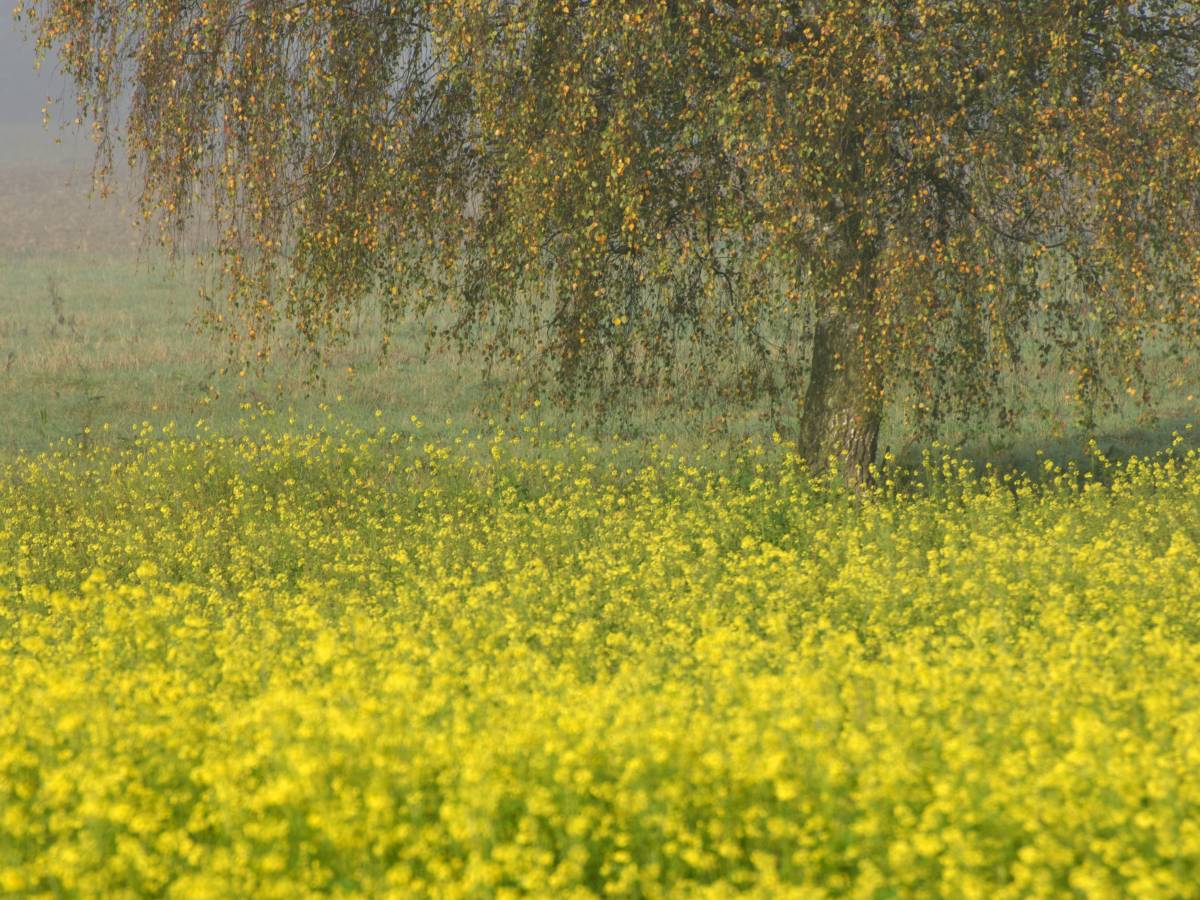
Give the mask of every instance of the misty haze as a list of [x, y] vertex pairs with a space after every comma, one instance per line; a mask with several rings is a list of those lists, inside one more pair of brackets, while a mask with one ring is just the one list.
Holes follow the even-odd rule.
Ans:
[[[20, 0], [84, 83], [70, 86], [35, 54], [0, 2], [0, 897], [895, 897], [1200, 897], [1200, 286], [1200, 3], [1177, 0], [1050, 2], [375, 0]], [[69, 101], [43, 126], [46, 98], [97, 97], [120, 84], [138, 115], [75, 132]], [[94, 133], [132, 170], [93, 200]]]

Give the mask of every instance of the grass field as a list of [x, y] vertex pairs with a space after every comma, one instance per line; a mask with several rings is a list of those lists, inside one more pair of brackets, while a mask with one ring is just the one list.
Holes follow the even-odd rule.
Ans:
[[1038, 409], [1011, 436], [974, 436], [958, 458], [902, 441], [894, 422], [882, 442], [896, 450], [877, 488], [860, 493], [811, 479], [756, 411], [644, 404], [627, 422], [585, 428], [546, 404], [500, 416], [471, 361], [423, 353], [420, 326], [410, 325], [381, 359], [376, 324], [365, 315], [317, 383], [299, 358], [282, 351], [262, 370], [246, 369], [195, 327], [196, 277], [138, 256], [119, 204], [91, 209], [79, 199], [82, 170], [68, 161], [9, 160], [0, 171], [0, 682], [0, 895], [27, 897], [573, 896], [1200, 897], [1200, 457], [1195, 450], [1195, 371], [1154, 363], [1164, 400], [1153, 421], [1126, 409], [1104, 420], [1094, 445], [1073, 428], [1062, 376], [1040, 371]]
[[[130, 224], [134, 204], [128, 192], [89, 202], [90, 168], [77, 142], [48, 153], [40, 136], [17, 131], [0, 154], [0, 330], [0, 455], [44, 449], [65, 438], [124, 441], [140, 423], [173, 424], [187, 433], [199, 418], [222, 427], [236, 426], [246, 402], [286, 410], [303, 423], [324, 421], [323, 405], [336, 408], [340, 419], [366, 426], [381, 409], [384, 425], [401, 426], [414, 414], [431, 426], [485, 425], [500, 414], [476, 363], [445, 353], [427, 355], [424, 328], [415, 322], [403, 327], [382, 359], [379, 323], [369, 308], [351, 324], [349, 340], [333, 351], [316, 384], [306, 361], [282, 347], [262, 371], [237, 361], [219, 338], [197, 328], [199, 278], [186, 262], [171, 267], [154, 248], [145, 248]], [[952, 422], [942, 440], [975, 460], [1036, 470], [1040, 450], [1060, 460], [1084, 460], [1088, 436], [1078, 429], [1067, 376], [1048, 370], [1026, 374], [1026, 381], [1037, 385], [1028, 414], [1010, 434], [979, 434]], [[1152, 416], [1132, 405], [1101, 418], [1097, 438], [1112, 457], [1150, 453], [1169, 444], [1173, 432], [1200, 418], [1200, 364], [1152, 363], [1151, 374], [1160, 391]], [[694, 448], [769, 435], [782, 423], [759, 410], [709, 403], [687, 408], [641, 398], [626, 421], [597, 425], [597, 437], [618, 426], [624, 436], [653, 440], [663, 433]], [[909, 464], [919, 459], [922, 446], [906, 439], [899, 410], [892, 410], [880, 442]], [[577, 414], [546, 408], [538, 414], [566, 428], [579, 423]]]
[[381, 362], [378, 325], [365, 315], [347, 345], [335, 352], [320, 384], [314, 381], [307, 361], [281, 351], [265, 370], [245, 365], [213, 334], [198, 329], [199, 277], [187, 262], [170, 265], [154, 247], [146, 248], [130, 225], [132, 202], [127, 195], [89, 203], [85, 195], [90, 182], [87, 164], [61, 161], [48, 165], [24, 161], [0, 165], [0, 208], [11, 211], [0, 228], [0, 454], [47, 448], [62, 438], [124, 441], [144, 421], [192, 429], [198, 419], [231, 426], [239, 420], [245, 403], [293, 407], [297, 415], [314, 422], [322, 404], [336, 405], [348, 418], [364, 421], [382, 406], [392, 418], [418, 414], [441, 422], [449, 414], [469, 414], [479, 379], [442, 358], [425, 363], [422, 337], [414, 333]]

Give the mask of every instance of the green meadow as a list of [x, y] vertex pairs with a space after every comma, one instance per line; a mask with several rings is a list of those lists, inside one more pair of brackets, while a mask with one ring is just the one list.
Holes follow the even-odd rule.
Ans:
[[[505, 373], [485, 373], [478, 360], [428, 345], [428, 326], [420, 321], [402, 322], [384, 354], [378, 311], [366, 307], [347, 322], [346, 336], [317, 362], [294, 349], [283, 327], [268, 362], [244, 359], [225, 338], [202, 325], [201, 274], [191, 260], [169, 260], [134, 225], [136, 202], [127, 186], [103, 198], [93, 194], [86, 144], [70, 140], [48, 153], [44, 138], [30, 129], [14, 129], [0, 151], [0, 373], [0, 455], [43, 450], [65, 440], [121, 444], [144, 423], [193, 431], [198, 421], [218, 430], [236, 427], [249, 406], [274, 410], [277, 421], [316, 425], [332, 416], [349, 424], [403, 426], [414, 416], [433, 429], [488, 426], [519, 415], [531, 402], [507, 389]], [[1151, 453], [1169, 444], [1175, 431], [1192, 441], [1186, 426], [1197, 419], [1200, 367], [1193, 360], [1151, 359], [1150, 380], [1161, 389], [1149, 411], [1129, 401], [1100, 415], [1091, 435], [1080, 425], [1069, 375], [1051, 367], [1017, 376], [1031, 391], [1025, 412], [1012, 430], [998, 431], [976, 421], [948, 422], [936, 439], [971, 459], [1031, 470], [1045, 454], [1062, 461], [1085, 460], [1090, 437], [1112, 458]], [[791, 411], [703, 398], [686, 403], [634, 396], [616, 416], [602, 417], [545, 404], [537, 415], [555, 425], [580, 428], [599, 438], [656, 439], [664, 434], [696, 450], [789, 433]], [[916, 462], [929, 442], [905, 437], [902, 408], [895, 407], [886, 419], [880, 445], [901, 461]]]

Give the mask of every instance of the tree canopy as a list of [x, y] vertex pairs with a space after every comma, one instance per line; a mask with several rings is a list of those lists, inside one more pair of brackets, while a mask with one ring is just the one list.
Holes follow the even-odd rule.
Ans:
[[921, 418], [991, 401], [1000, 371], [1021, 361], [1034, 322], [1043, 347], [1067, 355], [1085, 401], [1113, 390], [1139, 391], [1143, 347], [1153, 335], [1191, 342], [1200, 327], [1200, 219], [1197, 215], [1200, 8], [1177, 0], [859, 0], [778, 2], [502, 0], [251, 0], [22, 0], [17, 8], [45, 47], [55, 47], [106, 143], [120, 133], [142, 178], [144, 211], [172, 242], [201, 211], [217, 223], [230, 306], [222, 322], [244, 340], [260, 343], [282, 317], [316, 343], [364, 296], [382, 295], [393, 313], [436, 310], [451, 315], [453, 335], [525, 366], [548, 366], [566, 387], [666, 378], [673, 352], [696, 340], [745, 341], [768, 359], [779, 341], [805, 349], [806, 366], [782, 376], [797, 405], [802, 450], [816, 463], [843, 452], [858, 473], [873, 459], [883, 400], [903, 387]]

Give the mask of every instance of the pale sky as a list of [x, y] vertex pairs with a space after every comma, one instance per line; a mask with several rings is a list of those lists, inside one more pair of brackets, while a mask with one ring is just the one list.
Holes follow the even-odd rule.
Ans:
[[[70, 96], [65, 80], [56, 73], [53, 60], [47, 59], [40, 72], [34, 69], [35, 56], [31, 42], [24, 39], [23, 27], [14, 22], [11, 15], [12, 0], [0, 0], [0, 161], [25, 160], [59, 160], [91, 155], [91, 144], [86, 138], [77, 138], [74, 130], [61, 130], [55, 124], [48, 130], [42, 128], [41, 110], [48, 97]], [[57, 107], [56, 122], [66, 118], [71, 107]]]
[[41, 109], [47, 95], [59, 96], [63, 88], [63, 81], [54, 75], [52, 62], [48, 61], [40, 73], [34, 71], [34, 54], [32, 44], [23, 39], [23, 31], [12, 19], [10, 2], [0, 0], [0, 126], [41, 124]]

